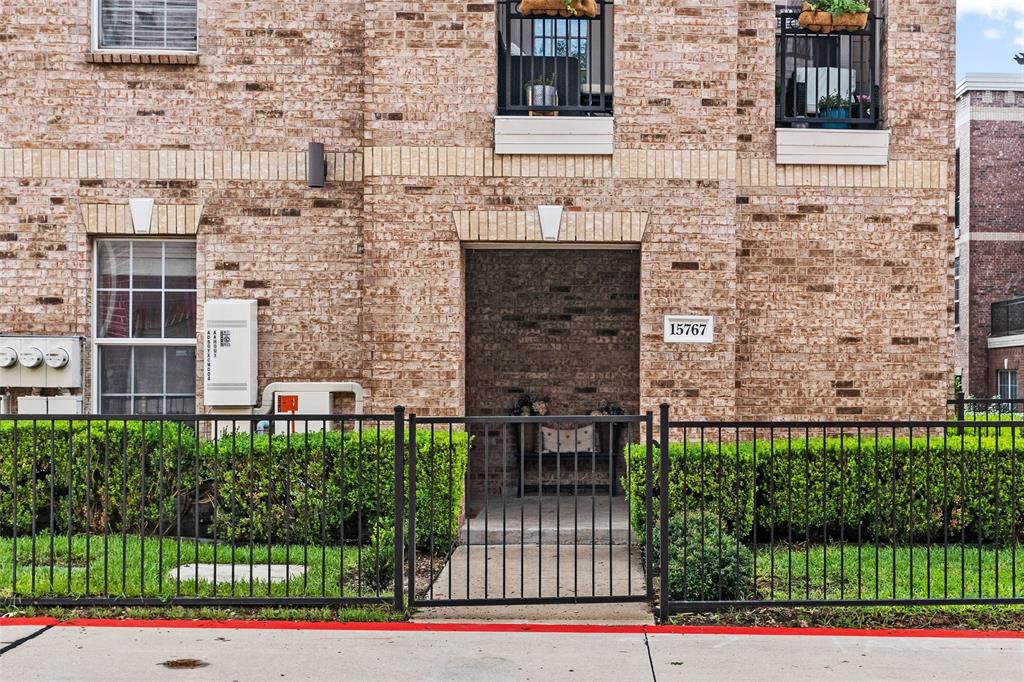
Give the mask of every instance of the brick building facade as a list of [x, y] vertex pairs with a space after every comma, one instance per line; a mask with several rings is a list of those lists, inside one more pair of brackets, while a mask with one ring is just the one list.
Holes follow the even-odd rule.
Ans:
[[[96, 0], [30, 1], [0, 7], [0, 42], [6, 54], [0, 106], [0, 334], [80, 335], [85, 338], [83, 394], [87, 410], [122, 407], [189, 405], [187, 376], [145, 390], [143, 368], [161, 363], [153, 350], [132, 350], [134, 378], [122, 376], [127, 350], [111, 350], [103, 371], [97, 328], [128, 307], [139, 337], [160, 336], [165, 374], [189, 365], [192, 340], [173, 328], [179, 322], [202, 338], [202, 302], [226, 297], [259, 301], [259, 382], [353, 380], [367, 387], [367, 409], [384, 410], [399, 402], [421, 413], [504, 412], [517, 390], [567, 396], [555, 412], [583, 410], [580, 394], [647, 411], [668, 400], [677, 416], [713, 419], [939, 417], [950, 390], [954, 1], [879, 0], [870, 70], [838, 69], [869, 83], [872, 124], [787, 124], [785, 145], [809, 149], [784, 158], [778, 72], [795, 88], [808, 87], [777, 54], [780, 24], [772, 1], [602, 2], [603, 57], [615, 79], [588, 90], [614, 99], [613, 116], [520, 116], [527, 144], [543, 143], [542, 129], [614, 131], [596, 147], [496, 153], [498, 72], [525, 47], [507, 43], [492, 0], [399, 6], [343, 0], [316, 4], [198, 0], [196, 49], [103, 49], [124, 36], [97, 30]], [[510, 308], [530, 297], [574, 338], [619, 344], [593, 377], [582, 376], [571, 360], [515, 368], [499, 378], [483, 355], [503, 346], [480, 327], [505, 290]], [[711, 344], [665, 343], [662, 318], [670, 313], [714, 316], [716, 336]], [[184, 261], [178, 246], [146, 252], [159, 240], [195, 240], [194, 313], [170, 281]], [[324, 143], [329, 168], [325, 187], [308, 186], [306, 153], [309, 141]], [[545, 240], [537, 206], [563, 206], [556, 238]], [[140, 235], [128, 200], [154, 200], [151, 229]], [[147, 300], [163, 300], [158, 322], [137, 319]], [[858, 159], [854, 140], [870, 139], [882, 158]], [[159, 266], [148, 293], [131, 284]], [[195, 407], [204, 411], [202, 378], [195, 372]], [[111, 236], [138, 240], [103, 254]], [[566, 288], [584, 293], [584, 301], [562, 301]], [[524, 327], [508, 325], [512, 346]], [[533, 50], [547, 50], [535, 31]], [[616, 395], [600, 395], [614, 381]]]
[[958, 281], [958, 319], [954, 320], [954, 364], [966, 394], [978, 397], [1020, 397], [1024, 370], [1024, 197], [1019, 190], [1024, 182], [1024, 76], [997, 74], [969, 74], [957, 89], [958, 229], [954, 266]]

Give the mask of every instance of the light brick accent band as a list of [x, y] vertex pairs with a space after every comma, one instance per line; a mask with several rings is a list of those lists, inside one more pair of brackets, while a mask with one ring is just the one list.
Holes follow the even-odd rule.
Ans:
[[[88, 234], [103, 235], [135, 235], [131, 213], [128, 204], [112, 204], [82, 203], [81, 209]], [[194, 204], [156, 204], [153, 208], [152, 220], [149, 235], [197, 235], [199, 221], [202, 214], [203, 206]]]
[[[495, 155], [491, 149], [475, 147], [371, 147], [361, 151], [327, 153], [329, 182], [359, 182], [368, 176], [431, 177], [545, 177], [572, 178], [673, 179], [704, 181], [735, 181], [741, 186], [800, 186], [944, 189], [948, 186], [948, 161], [892, 160], [884, 167], [820, 165], [776, 165], [772, 159], [738, 159], [734, 150], [618, 150], [612, 157], [598, 156]], [[114, 150], [20, 149], [0, 149], [0, 177], [26, 178], [200, 180], [306, 181], [306, 152], [276, 151]]]
[[[306, 152], [261, 151], [125, 150], [12, 149], [0, 149], [0, 177], [31, 178], [171, 180], [233, 180], [306, 181]], [[361, 152], [340, 152], [327, 154], [329, 181], [362, 181]]]
[[[642, 240], [649, 216], [647, 212], [596, 212], [567, 210], [563, 212], [557, 240], [549, 240], [545, 243], [560, 243], [573, 242], [638, 243]], [[484, 210], [480, 211], [454, 211], [453, 216], [460, 241], [519, 242], [544, 242], [537, 210], [515, 211]]]
[[797, 186], [926, 189], [948, 189], [949, 164], [945, 161], [890, 160], [886, 166], [787, 165], [778, 165], [770, 159], [740, 159], [739, 164], [737, 182], [740, 186], [769, 187]]

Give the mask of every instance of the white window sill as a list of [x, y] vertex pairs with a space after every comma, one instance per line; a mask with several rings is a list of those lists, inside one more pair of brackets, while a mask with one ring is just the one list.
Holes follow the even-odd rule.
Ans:
[[813, 129], [781, 128], [776, 130], [776, 164], [828, 165], [860, 165], [883, 166], [888, 163], [888, 154], [890, 130]]
[[609, 155], [613, 154], [614, 130], [614, 117], [531, 116], [495, 116], [495, 154], [591, 155]]
[[1012, 335], [996, 337], [989, 337], [987, 343], [987, 347], [991, 349], [998, 348], [1008, 348], [1020, 346], [1024, 346], [1024, 334], [1015, 334], [1017, 335]]
[[189, 65], [199, 64], [199, 54], [195, 52], [148, 52], [95, 50], [86, 53], [86, 61], [92, 63], [131, 64]]

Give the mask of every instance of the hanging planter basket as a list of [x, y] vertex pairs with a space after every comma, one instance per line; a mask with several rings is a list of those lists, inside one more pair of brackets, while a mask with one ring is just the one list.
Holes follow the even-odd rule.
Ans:
[[570, 18], [596, 17], [598, 13], [597, 0], [574, 0], [570, 9], [563, 0], [522, 0], [519, 6], [519, 13], [524, 16], [536, 15], [555, 16]]
[[804, 2], [797, 22], [800, 27], [813, 32], [827, 33], [843, 31], [855, 31], [864, 30], [867, 24], [869, 13], [854, 13], [832, 14], [828, 12], [815, 10], [809, 3]]

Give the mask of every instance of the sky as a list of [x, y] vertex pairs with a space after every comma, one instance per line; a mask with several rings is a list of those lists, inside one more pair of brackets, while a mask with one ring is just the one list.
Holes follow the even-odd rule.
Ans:
[[1014, 55], [1024, 52], [1024, 0], [957, 0], [957, 82], [968, 72], [983, 72], [1024, 73], [1024, 68], [1013, 60]]

